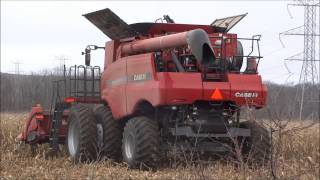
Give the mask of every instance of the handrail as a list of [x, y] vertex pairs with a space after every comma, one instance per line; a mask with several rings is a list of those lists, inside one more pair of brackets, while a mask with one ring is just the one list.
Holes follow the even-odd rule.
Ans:
[[[221, 54], [218, 56], [216, 56], [216, 60], [218, 61], [218, 65], [217, 63], [216, 66], [210, 67], [207, 68], [214, 71], [215, 69], [215, 73], [220, 74], [224, 74], [225, 71], [228, 70], [228, 63], [230, 63], [227, 59], [227, 50], [226, 45], [227, 47], [227, 41], [231, 39], [247, 41], [251, 41], [251, 48], [248, 54], [240, 56], [241, 55], [234, 55], [231, 57], [231, 64], [233, 64], [235, 60], [235, 58], [239, 57], [246, 58], [246, 63], [248, 63], [248, 59], [252, 58], [256, 59], [257, 63], [255, 70], [256, 73], [257, 71], [258, 66], [260, 62], [260, 61], [263, 57], [260, 52], [260, 46], [259, 42], [261, 39], [261, 35], [255, 35], [250, 38], [234, 37], [219, 36], [213, 35], [207, 35], [210, 39], [214, 38], [222, 42], [217, 47], [213, 42], [212, 44], [215, 49], [218, 49]], [[235, 71], [230, 71], [232, 72], [236, 72], [240, 73], [240, 69]], [[256, 48], [257, 54], [253, 55], [253, 54]], [[206, 75], [206, 71], [204, 77], [208, 77]]]

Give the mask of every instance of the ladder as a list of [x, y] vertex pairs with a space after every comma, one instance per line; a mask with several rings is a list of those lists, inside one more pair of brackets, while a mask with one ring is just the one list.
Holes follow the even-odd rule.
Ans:
[[55, 104], [54, 112], [53, 113], [53, 117], [51, 123], [51, 127], [49, 139], [50, 143], [50, 148], [54, 151], [58, 151], [59, 149], [59, 131], [61, 126], [62, 120], [62, 118], [64, 110], [68, 108], [68, 104], [63, 102], [59, 102]]

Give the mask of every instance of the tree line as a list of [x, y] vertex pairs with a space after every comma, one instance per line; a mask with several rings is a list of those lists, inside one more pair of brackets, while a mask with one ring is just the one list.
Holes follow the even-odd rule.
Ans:
[[[1, 73], [1, 111], [29, 111], [31, 107], [40, 102], [45, 108], [49, 108], [54, 101], [53, 94], [57, 92], [57, 88], [55, 81], [62, 79], [62, 74], [47, 71], [28, 75], [20, 75]], [[302, 117], [307, 119], [311, 118], [313, 119], [319, 117], [319, 100], [320, 96], [319, 85], [315, 85], [305, 84], [303, 89], [303, 84], [291, 85], [282, 85], [270, 82], [265, 82], [268, 88], [268, 93], [267, 106], [259, 110], [255, 110], [254, 113], [258, 118], [268, 118], [273, 115], [275, 115], [282, 118], [299, 117], [300, 111], [302, 110]], [[63, 94], [63, 85], [59, 85], [60, 89], [59, 92]], [[302, 89], [304, 90], [305, 97], [301, 98]], [[300, 105], [303, 99], [303, 104], [302, 109]]]

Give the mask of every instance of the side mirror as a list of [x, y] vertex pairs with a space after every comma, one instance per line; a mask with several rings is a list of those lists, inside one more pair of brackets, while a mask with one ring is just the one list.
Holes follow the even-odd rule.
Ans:
[[85, 55], [85, 64], [86, 66], [90, 66], [91, 56], [91, 54], [89, 53]]
[[91, 56], [91, 49], [90, 48], [86, 48], [84, 53], [83, 51], [82, 54], [83, 55], [85, 55], [85, 64], [86, 66], [90, 66]]
[[91, 56], [91, 50], [104, 49], [104, 47], [100, 47], [95, 45], [88, 45], [85, 50], [85, 52], [82, 52], [82, 55], [85, 55], [85, 64], [86, 66], [90, 66]]

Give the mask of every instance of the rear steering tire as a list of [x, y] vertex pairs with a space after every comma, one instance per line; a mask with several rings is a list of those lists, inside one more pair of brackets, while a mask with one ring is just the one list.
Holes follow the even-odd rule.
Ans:
[[67, 148], [70, 156], [73, 162], [78, 162], [91, 161], [95, 160], [97, 153], [96, 138], [96, 134], [97, 130], [93, 112], [91, 109], [82, 104], [76, 104], [71, 107], [69, 119], [66, 141]]
[[97, 141], [99, 156], [103, 157], [104, 156], [111, 159], [115, 160], [119, 160], [121, 156], [121, 147], [122, 133], [122, 129], [118, 121], [114, 120], [111, 110], [108, 106], [100, 106], [94, 111], [96, 121], [97, 131]]
[[130, 168], [151, 168], [155, 167], [157, 162], [159, 161], [160, 153], [160, 141], [159, 128], [157, 122], [143, 116], [139, 117], [135, 117], [131, 119], [127, 122], [123, 132], [122, 147], [122, 152], [123, 160], [127, 163]]
[[246, 121], [240, 123], [240, 127], [243, 128], [247, 128], [251, 130], [251, 136], [244, 139], [242, 147], [242, 151], [244, 155], [248, 158], [249, 162], [255, 163], [258, 164], [262, 164], [266, 163], [270, 160], [271, 156], [271, 138], [268, 130], [256, 122], [254, 121]]

